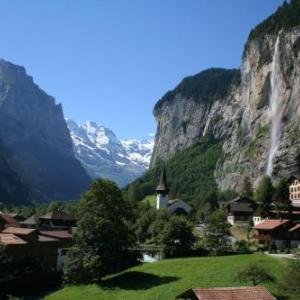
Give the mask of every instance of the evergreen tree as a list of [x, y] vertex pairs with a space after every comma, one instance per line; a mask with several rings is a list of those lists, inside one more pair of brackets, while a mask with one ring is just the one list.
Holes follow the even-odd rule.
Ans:
[[130, 216], [130, 210], [128, 204], [123, 198], [121, 190], [113, 182], [106, 180], [96, 180], [89, 191], [85, 194], [80, 202], [78, 210], [79, 214], [78, 225], [75, 237], [75, 244], [69, 252], [64, 271], [65, 279], [68, 282], [77, 283], [86, 282], [86, 283], [98, 281], [104, 276], [111, 273], [119, 271], [135, 263], [137, 256], [129, 249], [134, 246], [134, 236], [127, 221]]
[[292, 204], [289, 198], [289, 186], [287, 181], [282, 179], [281, 179], [278, 184], [275, 188], [274, 193], [274, 203], [279, 217], [281, 217], [284, 215], [286, 215], [286, 213], [281, 214], [283, 213], [281, 212], [288, 212], [288, 214], [290, 214], [292, 210]]
[[252, 199], [253, 197], [253, 187], [250, 179], [247, 175], [244, 179], [242, 186], [241, 192], [241, 196], [246, 197]]
[[274, 189], [271, 180], [269, 176], [264, 176], [260, 182], [258, 187], [256, 191], [255, 198], [258, 203], [260, 213], [263, 218], [268, 217], [270, 214], [273, 199]]

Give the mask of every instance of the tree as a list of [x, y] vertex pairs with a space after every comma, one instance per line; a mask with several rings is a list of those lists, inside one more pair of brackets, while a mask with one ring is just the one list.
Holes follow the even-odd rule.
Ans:
[[251, 263], [247, 265], [238, 273], [237, 279], [241, 281], [251, 281], [254, 287], [255, 286], [265, 281], [274, 282], [275, 278], [265, 269], [265, 267], [258, 263]]
[[256, 191], [255, 198], [258, 203], [258, 207], [262, 217], [264, 218], [269, 216], [270, 214], [271, 207], [273, 198], [274, 189], [271, 180], [269, 176], [264, 176], [260, 182], [258, 187]]
[[74, 238], [75, 242], [74, 247], [69, 251], [64, 270], [64, 277], [66, 282], [79, 283], [88, 283], [98, 281], [104, 276], [122, 270], [137, 262], [137, 255], [129, 249], [135, 245], [134, 235], [127, 221], [130, 217], [130, 210], [128, 204], [123, 198], [121, 190], [113, 182], [106, 180], [96, 180], [89, 191], [83, 197], [80, 202], [78, 210], [79, 214], [78, 225], [76, 233]]
[[220, 254], [225, 252], [228, 244], [228, 237], [230, 234], [230, 225], [227, 221], [227, 214], [225, 210], [219, 209], [213, 213], [207, 218], [206, 223], [205, 237], [206, 245], [214, 255]]
[[253, 197], [253, 188], [250, 178], [247, 176], [246, 176], [243, 181], [241, 192], [241, 196], [246, 197], [252, 199]]
[[292, 210], [293, 207], [289, 197], [289, 186], [287, 181], [283, 179], [281, 179], [278, 184], [275, 188], [274, 195], [274, 201], [276, 209], [278, 213], [279, 217], [282, 217], [282, 212], [288, 212], [288, 214], [290, 214]]
[[193, 225], [185, 217], [181, 216], [172, 216], [169, 222], [167, 222], [165, 226], [161, 235], [161, 244], [164, 248], [164, 252], [167, 257], [183, 256], [187, 255], [193, 246], [195, 241], [195, 237], [193, 233]]
[[288, 291], [296, 295], [300, 295], [300, 284], [299, 286], [300, 278], [300, 259], [297, 259], [290, 262], [286, 272], [285, 276], [283, 280], [283, 287]]

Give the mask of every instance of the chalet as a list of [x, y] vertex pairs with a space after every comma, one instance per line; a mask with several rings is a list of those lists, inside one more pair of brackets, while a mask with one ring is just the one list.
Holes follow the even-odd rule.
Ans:
[[0, 230], [5, 228], [8, 227], [20, 227], [20, 225], [15, 219], [12, 215], [8, 214], [0, 213]]
[[53, 211], [39, 217], [39, 227], [45, 229], [67, 229], [71, 227], [75, 227], [76, 225], [76, 219], [68, 214], [62, 211]]
[[71, 227], [75, 227], [76, 225], [76, 219], [62, 211], [53, 211], [39, 217], [34, 215], [24, 221], [19, 223], [24, 227], [33, 228], [38, 228], [44, 230], [66, 230]]
[[246, 197], [238, 197], [224, 204], [224, 202], [220, 205], [227, 209], [228, 214], [227, 219], [230, 224], [233, 225], [237, 223], [246, 223], [252, 220], [254, 224], [257, 224], [263, 221], [260, 215], [257, 210], [257, 203], [250, 199]]
[[260, 243], [265, 245], [269, 245], [271, 241], [275, 242], [277, 248], [285, 248], [290, 246], [290, 241], [289, 230], [293, 227], [293, 223], [289, 220], [268, 219], [254, 226], [253, 228], [256, 232], [255, 236], [259, 242]]
[[267, 289], [261, 286], [257, 286], [253, 287], [241, 287], [219, 288], [199, 288], [191, 289], [177, 296], [176, 299], [202, 300], [242, 300], [240, 299], [247, 300], [277, 300]]
[[289, 230], [289, 234], [290, 244], [291, 248], [295, 248], [300, 246], [300, 224], [296, 224], [291, 228]]
[[192, 209], [187, 203], [180, 199], [175, 199], [169, 200], [169, 189], [167, 183], [167, 179], [166, 172], [165, 168], [163, 168], [161, 174], [159, 183], [156, 189], [157, 196], [156, 207], [157, 210], [163, 209], [167, 209], [171, 214], [179, 214], [188, 215], [191, 211]]

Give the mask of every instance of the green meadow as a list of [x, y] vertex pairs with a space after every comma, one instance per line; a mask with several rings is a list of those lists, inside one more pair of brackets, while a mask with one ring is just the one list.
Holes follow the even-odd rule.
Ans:
[[253, 262], [264, 265], [277, 279], [277, 283], [269, 283], [263, 284], [279, 299], [291, 299], [295, 300], [298, 298], [292, 297], [288, 297], [278, 286], [282, 278], [285, 273], [288, 262], [287, 260], [274, 258], [261, 254], [252, 254], [248, 255], [225, 256], [213, 257], [204, 257], [164, 260], [149, 264], [144, 264], [130, 269], [122, 273], [111, 276], [104, 279], [101, 284], [96, 284], [72, 286], [68, 286], [60, 290], [45, 298], [47, 300], [109, 300], [170, 300], [175, 298], [179, 294], [190, 288], [201, 287], [229, 287], [250, 285], [250, 282], [239, 282], [236, 277], [238, 272], [248, 263]]

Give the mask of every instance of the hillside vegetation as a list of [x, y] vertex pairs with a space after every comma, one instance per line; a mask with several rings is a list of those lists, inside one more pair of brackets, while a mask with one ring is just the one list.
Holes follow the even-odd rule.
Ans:
[[197, 206], [206, 200], [208, 194], [217, 190], [217, 185], [214, 178], [214, 170], [217, 161], [222, 152], [222, 143], [211, 136], [207, 135], [199, 140], [196, 144], [187, 149], [177, 153], [169, 160], [166, 163], [158, 162], [156, 166], [148, 171], [144, 176], [137, 180], [132, 184], [128, 186], [128, 193], [130, 198], [136, 200], [142, 200], [145, 196], [154, 194], [156, 186], [158, 182], [162, 166], [164, 163], [166, 168], [170, 189], [170, 198], [180, 198]]
[[[280, 259], [276, 259], [262, 255], [237, 255], [239, 256], [208, 257], [165, 260], [150, 264], [146, 264], [130, 269], [123, 273], [108, 278], [100, 285], [93, 284], [89, 285], [70, 286], [47, 297], [46, 300], [93, 300], [97, 299], [106, 300], [172, 300], [179, 294], [193, 287], [224, 287], [248, 285], [251, 283], [245, 282], [240, 282], [236, 280], [237, 273], [246, 265], [251, 262], [255, 263], [262, 264], [280, 281], [285, 272], [287, 261]], [[265, 286], [275, 295], [283, 297], [288, 295], [282, 293], [277, 287], [277, 284], [271, 283]], [[288, 298], [295, 300], [297, 298]]]

